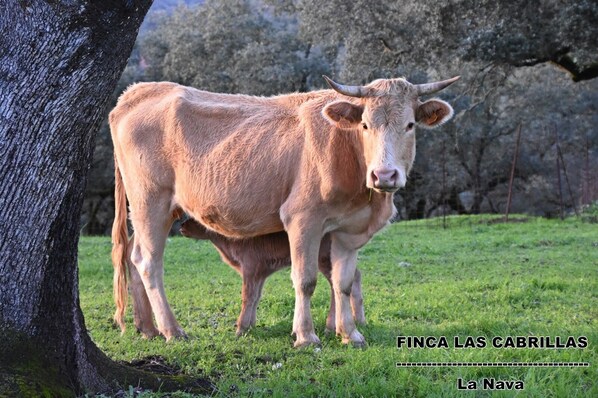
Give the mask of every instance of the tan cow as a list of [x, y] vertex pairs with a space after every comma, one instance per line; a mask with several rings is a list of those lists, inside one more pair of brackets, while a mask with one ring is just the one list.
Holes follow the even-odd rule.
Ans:
[[[116, 322], [122, 327], [127, 294], [125, 274], [129, 259], [132, 290], [146, 293], [134, 303], [136, 314], [154, 314], [157, 324], [136, 321], [137, 328], [146, 336], [161, 334], [168, 339], [184, 335], [167, 302], [163, 285], [163, 255], [166, 238], [171, 225], [181, 210], [216, 232], [230, 238], [247, 238], [282, 231], [287, 232], [291, 253], [291, 275], [296, 295], [293, 328], [296, 337], [295, 346], [318, 344], [310, 310], [310, 299], [315, 288], [320, 241], [326, 233], [330, 235], [332, 272], [336, 309], [336, 330], [344, 343], [365, 344], [365, 340], [356, 327], [351, 311], [350, 298], [358, 250], [394, 216], [393, 193], [404, 185], [415, 156], [415, 125], [431, 128], [441, 125], [452, 117], [452, 107], [444, 101], [433, 99], [422, 102], [420, 96], [440, 91], [458, 78], [415, 86], [403, 79], [379, 79], [365, 86], [345, 86], [326, 79], [333, 89], [268, 97], [209, 93], [172, 83], [139, 83], [127, 89], [110, 115], [110, 123], [115, 152], [115, 214], [112, 257], [115, 269]], [[136, 234], [127, 242], [126, 197], [129, 201], [131, 223]]]
[[[229, 239], [215, 232], [207, 230], [204, 226], [192, 219], [188, 219], [181, 226], [180, 231], [182, 235], [191, 238], [211, 241], [221, 255], [222, 260], [228, 264], [242, 276], [242, 309], [237, 321], [237, 336], [241, 335], [256, 324], [256, 312], [266, 278], [275, 272], [291, 264], [288, 236], [284, 231], [246, 239]], [[321, 243], [318, 259], [318, 268], [327, 279], [331, 287], [331, 296], [330, 307], [326, 322], [326, 330], [335, 332], [335, 301], [333, 285], [331, 277], [330, 246], [329, 235], [325, 235]], [[365, 324], [360, 270], [356, 269], [350, 299], [353, 315], [356, 323]]]

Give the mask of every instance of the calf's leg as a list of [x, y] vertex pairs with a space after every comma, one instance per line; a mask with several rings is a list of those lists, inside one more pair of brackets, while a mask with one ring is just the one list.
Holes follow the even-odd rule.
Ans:
[[362, 288], [361, 281], [361, 275], [360, 270], [356, 268], [353, 282], [350, 300], [353, 316], [356, 324], [362, 325], [366, 324], [363, 302]]
[[[236, 335], [240, 336], [256, 324], [256, 313], [258, 304], [260, 299], [263, 286], [265, 281], [265, 277], [251, 275], [250, 271], [242, 274], [243, 281], [242, 284], [242, 308], [237, 323], [237, 328]], [[243, 264], [242, 268], [244, 272], [247, 266]]]

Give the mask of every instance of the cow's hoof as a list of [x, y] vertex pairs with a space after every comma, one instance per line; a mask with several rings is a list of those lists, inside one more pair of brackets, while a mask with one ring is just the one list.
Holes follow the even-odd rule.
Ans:
[[297, 334], [297, 339], [294, 344], [295, 349], [296, 348], [300, 348], [315, 345], [319, 346], [321, 343], [319, 339], [315, 334], [316, 333], [309, 333], [304, 336], [299, 336], [301, 335]]
[[175, 340], [187, 340], [188, 338], [187, 334], [182, 330], [182, 329], [178, 328], [174, 331], [165, 333], [163, 333], [163, 335], [168, 343], [169, 342]]
[[365, 339], [361, 333], [356, 329], [347, 337], [343, 337], [342, 340], [342, 344], [347, 344], [351, 343], [354, 347], [359, 348], [363, 348], [367, 345]]
[[181, 335], [172, 336], [166, 339], [167, 342], [177, 341], [188, 340], [188, 336], [185, 332], [185, 334]]
[[237, 327], [236, 333], [236, 337], [241, 337], [245, 335], [250, 329], [250, 327]]
[[156, 336], [160, 336], [162, 334], [155, 328], [147, 328], [143, 329], [137, 328], [137, 332], [141, 334], [144, 339], [152, 339], [156, 337]]

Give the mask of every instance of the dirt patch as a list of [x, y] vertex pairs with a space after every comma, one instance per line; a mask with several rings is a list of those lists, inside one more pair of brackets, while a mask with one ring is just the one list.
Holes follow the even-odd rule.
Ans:
[[134, 360], [126, 364], [126, 365], [142, 370], [154, 373], [166, 375], [178, 375], [182, 374], [182, 370], [178, 365], [174, 365], [168, 364], [165, 358], [159, 355], [154, 355], [139, 359]]

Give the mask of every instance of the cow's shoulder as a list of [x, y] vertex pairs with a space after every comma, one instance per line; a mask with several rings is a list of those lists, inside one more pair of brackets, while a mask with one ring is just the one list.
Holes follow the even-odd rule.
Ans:
[[109, 119], [111, 125], [114, 126], [132, 114], [136, 113], [147, 114], [148, 109], [154, 104], [158, 103], [170, 97], [175, 91], [184, 89], [184, 87], [176, 83], [164, 82], [144, 82], [134, 84], [128, 87], [121, 95], [118, 100], [116, 107], [110, 112]]
[[337, 100], [336, 95], [325, 94], [311, 100], [302, 105], [299, 111], [302, 128], [305, 133], [306, 144], [304, 149], [307, 153], [305, 157], [313, 163], [319, 177], [319, 183], [318, 192], [321, 196], [323, 201], [331, 205], [337, 205], [343, 208], [350, 202], [355, 200], [356, 195], [365, 197], [365, 164], [363, 160], [363, 146], [356, 131], [344, 130], [332, 125], [323, 115], [322, 111], [327, 104]]
[[120, 96], [117, 103], [117, 107], [126, 107], [130, 108], [148, 100], [164, 98], [170, 95], [174, 90], [183, 90], [186, 88], [176, 83], [166, 82], [145, 82], [141, 83], [136, 83], [129, 86]]

